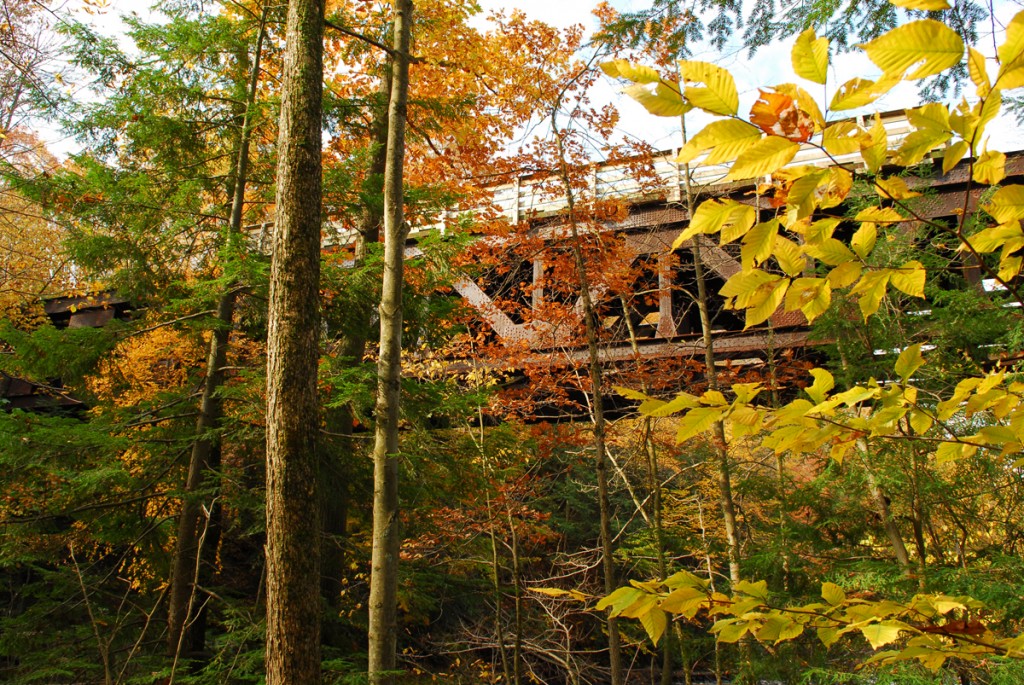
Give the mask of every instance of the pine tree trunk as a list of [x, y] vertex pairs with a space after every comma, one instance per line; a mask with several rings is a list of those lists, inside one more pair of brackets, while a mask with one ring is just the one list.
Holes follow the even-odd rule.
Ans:
[[380, 309], [380, 355], [378, 367], [378, 385], [375, 411], [373, 539], [369, 604], [369, 643], [368, 666], [369, 680], [372, 685], [389, 685], [395, 681], [397, 638], [397, 577], [400, 542], [400, 526], [398, 492], [398, 469], [401, 363], [403, 315], [402, 304], [405, 238], [408, 232], [404, 217], [403, 173], [406, 117], [409, 78], [409, 58], [413, 5], [412, 0], [399, 0], [395, 3], [393, 75], [388, 121], [387, 158], [384, 187], [385, 260]]
[[[224, 382], [229, 336], [233, 323], [237, 292], [233, 283], [218, 301], [216, 325], [211, 334], [204, 384], [186, 481], [170, 580], [168, 619], [168, 648], [172, 658], [201, 652], [205, 646], [205, 600], [195, 597], [194, 578], [210, 576], [209, 570], [199, 557], [214, 557], [208, 553], [201, 555], [199, 541], [205, 525], [206, 531], [203, 549], [215, 551], [219, 532], [217, 494], [218, 488], [201, 502], [196, 495], [202, 488], [206, 472], [219, 470], [221, 449], [219, 436], [214, 432], [219, 426], [223, 417], [223, 403], [218, 393]], [[260, 22], [238, 144], [234, 184], [227, 237], [229, 242], [240, 239], [241, 231], [253, 113], [260, 70], [260, 61], [265, 32], [266, 9]]]
[[288, 10], [278, 151], [276, 214], [270, 288], [267, 387], [267, 685], [306, 685], [320, 682], [320, 514], [317, 436], [319, 430], [317, 384], [320, 324], [318, 287], [319, 283], [322, 180], [321, 148], [323, 0], [291, 0]]

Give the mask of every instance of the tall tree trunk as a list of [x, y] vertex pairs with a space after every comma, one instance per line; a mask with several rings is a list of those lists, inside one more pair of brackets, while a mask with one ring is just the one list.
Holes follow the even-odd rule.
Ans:
[[[648, 488], [650, 492], [651, 510], [648, 520], [655, 533], [656, 557], [658, 568], [658, 580], [664, 580], [668, 577], [664, 533], [661, 484], [658, 472], [658, 462], [657, 447], [654, 441], [653, 422], [651, 416], [644, 416], [642, 428], [647, 470]], [[673, 671], [674, 631], [666, 630], [660, 646], [662, 656], [660, 685], [671, 685]], [[620, 297], [632, 350], [637, 361], [642, 359], [636, 329], [632, 322], [629, 304], [625, 297]], [[650, 392], [646, 380], [641, 380], [641, 390], [646, 394]]]
[[[615, 589], [616, 577], [614, 564], [608, 474], [609, 461], [606, 443], [606, 424], [603, 408], [604, 403], [602, 370], [599, 355], [597, 313], [590, 291], [589, 280], [583, 255], [575, 211], [575, 197], [570, 178], [562, 136], [556, 121], [556, 109], [551, 116], [553, 134], [557, 145], [559, 168], [567, 205], [567, 220], [570, 228], [571, 248], [575, 262], [583, 307], [583, 314], [588, 353], [591, 402], [592, 406], [592, 430], [597, 472], [602, 566], [605, 594], [611, 594]], [[621, 685], [623, 681], [621, 650], [617, 619], [609, 616], [607, 623], [609, 658], [612, 685]]]
[[[719, 495], [727, 541], [730, 581], [735, 584], [741, 580], [738, 528], [731, 482], [731, 467], [723, 421], [717, 421], [714, 426], [714, 446], [719, 464], [718, 475]], [[694, 262], [695, 276], [697, 288], [697, 303], [700, 320], [705, 361], [705, 378], [709, 389], [718, 390], [718, 382], [715, 364], [714, 341], [707, 286], [700, 247], [701, 235], [692, 239], [691, 252]], [[689, 164], [683, 164], [684, 198], [688, 217], [692, 218], [696, 209], [690, 174]], [[685, 115], [681, 115], [680, 120], [683, 143], [687, 142], [687, 135]]]
[[[726, 536], [730, 583], [735, 584], [741, 580], [740, 558], [741, 554], [735, 503], [732, 491], [731, 463], [725, 431], [724, 421], [718, 420], [713, 427], [714, 447], [718, 462], [718, 483], [719, 499]], [[710, 312], [710, 303], [700, 245], [701, 236], [694, 236], [691, 246], [697, 289], [697, 303], [700, 320], [705, 360], [705, 377], [708, 389], [718, 390], [718, 381], [715, 363], [713, 330]], [[741, 670], [738, 681], [743, 684], [753, 679], [750, 672], [751, 660], [751, 648], [749, 638], [740, 642]], [[692, 219], [696, 210], [690, 177], [690, 169], [687, 163], [684, 167], [685, 199], [688, 219]], [[681, 117], [682, 138], [685, 145], [686, 135], [685, 118]]]
[[[215, 329], [211, 332], [204, 384], [186, 481], [170, 580], [168, 648], [172, 657], [200, 652], [205, 648], [205, 602], [200, 602], [198, 615], [191, 617], [189, 607], [194, 605], [194, 578], [209, 576], [208, 568], [196, 569], [200, 561], [199, 538], [205, 520], [208, 525], [204, 548], [215, 550], [219, 535], [217, 494], [219, 487], [202, 501], [198, 494], [203, 487], [206, 473], [220, 468], [221, 440], [216, 431], [223, 417], [223, 403], [218, 393], [224, 382], [229, 336], [233, 323], [237, 292], [233, 283], [218, 301]], [[240, 240], [248, 167], [253, 113], [260, 70], [260, 61], [265, 32], [266, 8], [260, 21], [238, 144], [234, 184], [227, 236], [228, 243]]]
[[[713, 428], [714, 447], [718, 460], [718, 484], [720, 503], [726, 535], [730, 581], [735, 584], [741, 580], [738, 526], [731, 480], [731, 460], [729, 455], [723, 421], [716, 421]], [[692, 248], [698, 292], [698, 310], [700, 315], [705, 358], [705, 377], [709, 389], [718, 390], [718, 382], [714, 354], [714, 342], [709, 307], [709, 298], [699, 244], [700, 235], [694, 241]]]
[[[325, 420], [337, 437], [332, 449], [322, 449], [321, 468], [324, 536], [322, 548], [322, 574], [321, 590], [327, 607], [337, 609], [340, 604], [341, 578], [344, 572], [345, 557], [339, 539], [346, 535], [349, 499], [347, 468], [357, 457], [357, 441], [353, 435], [355, 414], [350, 403], [339, 407], [325, 412]], [[389, 68], [381, 78], [377, 100], [373, 105], [373, 116], [370, 128], [371, 160], [362, 189], [364, 200], [357, 220], [354, 269], [364, 266], [368, 245], [378, 242], [383, 218], [383, 207], [369, 198], [381, 196], [386, 162], [387, 124], [391, 77]], [[357, 299], [346, 313], [346, 332], [341, 343], [341, 356], [352, 367], [360, 366], [365, 353], [374, 308], [369, 298]], [[326, 631], [323, 636], [325, 644], [335, 644], [334, 635]]]
[[306, 685], [320, 682], [320, 512], [317, 437], [319, 430], [317, 387], [320, 322], [318, 289], [319, 285], [322, 181], [321, 157], [323, 0], [289, 0], [278, 148], [276, 215], [270, 285], [267, 386], [267, 685]]
[[891, 514], [888, 499], [885, 495], [869, 462], [870, 458], [869, 446], [866, 439], [859, 439], [856, 444], [861, 453], [867, 483], [871, 497], [875, 504], [877, 513], [880, 518], [897, 560], [906, 575], [910, 573], [910, 561], [907, 549], [898, 527]]
[[374, 470], [373, 538], [369, 606], [369, 643], [368, 668], [370, 684], [389, 685], [395, 681], [397, 637], [397, 576], [400, 545], [400, 526], [398, 492], [398, 468], [401, 362], [403, 315], [402, 302], [405, 240], [408, 230], [404, 218], [403, 173], [409, 73], [409, 59], [413, 6], [412, 0], [399, 0], [395, 3], [393, 76], [388, 120], [387, 157], [384, 186], [385, 261], [380, 308], [380, 350], [376, 407], [375, 441], [373, 454]]

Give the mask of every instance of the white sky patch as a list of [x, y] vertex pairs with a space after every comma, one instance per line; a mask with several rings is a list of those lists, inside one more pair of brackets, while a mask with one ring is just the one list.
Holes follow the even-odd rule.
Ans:
[[[738, 35], [720, 52], [706, 45], [694, 45], [693, 58], [722, 65], [733, 73], [740, 95], [740, 115], [745, 117], [758, 96], [758, 88], [789, 82], [801, 85], [816, 98], [823, 110], [838, 87], [855, 75], [874, 79], [879, 73], [864, 54], [856, 51], [831, 56], [829, 85], [823, 86], [798, 79], [792, 70], [790, 55], [794, 37], [761, 48], [751, 56]], [[639, 138], [659, 149], [671, 149], [681, 146], [681, 134], [678, 119], [651, 116], [641, 106], [619, 92], [621, 84], [603, 77], [591, 94], [591, 103], [598, 107], [610, 102], [617, 106], [621, 115], [619, 128], [623, 138]], [[510, 12], [520, 10], [529, 17], [563, 29], [580, 24], [588, 36], [598, 28], [593, 12], [598, 0], [478, 0], [483, 11], [470, 22], [482, 31], [488, 28], [488, 15], [495, 11]], [[110, 0], [107, 11], [89, 16], [79, 5], [72, 10], [75, 18], [91, 23], [102, 34], [114, 36], [122, 34], [125, 28], [120, 18], [123, 14], [137, 13], [151, 21], [161, 16], [148, 10], [137, 0]], [[983, 22], [976, 47], [989, 58], [990, 74], [995, 74], [995, 45], [1003, 41], [1003, 28], [1021, 7], [1009, 0], [998, 0], [995, 4], [995, 36], [989, 28], [990, 22]], [[920, 104], [916, 83], [903, 83], [875, 104], [861, 110], [827, 115], [830, 120], [861, 114], [912, 107]], [[1004, 151], [1024, 150], [1024, 130], [1005, 112], [989, 126], [989, 131], [997, 131], [992, 147]], [[693, 135], [714, 117], [695, 111], [687, 116], [688, 134]], [[642, 0], [612, 0], [611, 5], [620, 11], [638, 10], [650, 5]], [[46, 131], [51, 134], [58, 152], [67, 154], [73, 147], [73, 142], [60, 140], [59, 133]]]
[[[752, 56], [742, 44], [742, 36], [738, 35], [720, 51], [707, 44], [694, 46], [692, 58], [717, 64], [730, 70], [736, 81], [740, 96], [739, 116], [746, 116], [758, 96], [758, 89], [784, 83], [796, 83], [813, 95], [823, 111], [838, 88], [853, 77], [877, 78], [880, 73], [863, 52], [855, 51], [831, 55], [828, 85], [823, 86], [797, 78], [792, 68], [790, 55], [795, 36], [758, 49]], [[592, 94], [591, 102], [597, 107], [610, 101], [618, 107], [621, 117], [619, 128], [623, 137], [637, 137], [659, 149], [671, 149], [681, 146], [681, 133], [678, 120], [650, 115], [642, 106], [619, 92], [621, 85], [611, 79], [605, 79]], [[529, 16], [563, 28], [582, 23], [588, 35], [598, 28], [593, 12], [597, 0], [479, 0], [483, 13], [473, 20], [477, 28], [486, 29], [486, 16], [493, 11], [522, 10]], [[1004, 40], [1004, 27], [1021, 7], [1012, 1], [998, 0], [995, 4], [995, 22], [981, 22], [977, 47], [989, 60], [990, 73], [993, 78], [996, 70], [995, 47]], [[917, 82], [904, 82], [870, 106], [857, 110], [825, 114], [830, 121], [860, 114], [911, 108], [921, 104]], [[1024, 130], [1006, 110], [987, 128], [994, 133], [992, 147], [1002, 151], [1024, 150]], [[716, 117], [695, 111], [687, 115], [687, 131], [691, 136]], [[618, 0], [610, 3], [620, 11], [636, 10], [650, 5], [638, 0]], [[945, 102], [953, 106], [960, 100], [948, 97]], [[967, 95], [973, 94], [973, 85], [967, 84]], [[995, 36], [990, 28], [994, 24]]]

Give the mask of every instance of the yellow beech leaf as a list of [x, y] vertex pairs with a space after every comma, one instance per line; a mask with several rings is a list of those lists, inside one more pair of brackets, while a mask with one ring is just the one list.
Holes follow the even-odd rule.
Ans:
[[656, 83], [661, 81], [661, 77], [656, 70], [650, 67], [642, 65], [634, 65], [626, 60], [620, 59], [602, 63], [600, 67], [605, 74], [613, 78], [622, 78], [637, 83]]
[[622, 91], [638, 102], [649, 112], [657, 116], [679, 116], [686, 113], [692, 109], [692, 105], [688, 103], [674, 90], [660, 83], [652, 93], [647, 84], [635, 84], [627, 87]]
[[931, 19], [922, 19], [898, 27], [867, 43], [860, 45], [871, 61], [887, 75], [898, 76], [911, 80], [920, 79], [940, 73], [960, 62], [964, 53], [964, 43], [955, 31], [941, 22]]
[[732, 384], [731, 388], [735, 398], [734, 404], [746, 404], [752, 402], [754, 398], [764, 390], [764, 386], [757, 382], [751, 383], [738, 383]]
[[726, 116], [738, 114], [738, 94], [733, 76], [726, 70], [716, 65], [707, 62], [683, 60], [679, 62], [680, 72], [683, 80], [688, 83], [702, 83], [705, 87], [686, 86], [684, 92], [686, 99], [695, 106], [711, 113]]
[[942, 442], [936, 451], [936, 463], [942, 464], [959, 460], [974, 455], [978, 449], [976, 446], [953, 442]]
[[970, 140], [972, 147], [972, 151], [976, 149], [978, 144], [982, 139], [984, 131], [987, 126], [999, 113], [1001, 109], [1002, 97], [1000, 90], [993, 90], [988, 97], [977, 103], [974, 107], [973, 111], [976, 115], [978, 120], [974, 131], [973, 136]]
[[1021, 271], [1022, 265], [1024, 262], [1020, 256], [1005, 256], [1000, 259], [998, 277], [1004, 281], [1008, 281], [1016, 277]]
[[674, 590], [682, 588], [695, 588], [704, 591], [710, 583], [710, 581], [695, 575], [688, 571], [680, 570], [665, 579], [664, 584], [667, 588]]
[[859, 295], [858, 303], [865, 321], [877, 311], [886, 292], [891, 273], [887, 270], [869, 272], [862, 275], [860, 281], [850, 290], [851, 294]]
[[842, 111], [860, 108], [870, 104], [890, 91], [901, 80], [897, 77], [884, 76], [877, 81], [860, 78], [854, 78], [841, 85], [834, 95], [828, 109], [834, 111]]
[[934, 419], [926, 413], [918, 410], [914, 410], [911, 412], [910, 423], [912, 428], [917, 435], [924, 435], [930, 430], [934, 423]]
[[686, 393], [680, 393], [677, 397], [670, 401], [661, 403], [656, 406], [652, 405], [645, 407], [646, 403], [641, 404], [638, 410], [643, 415], [657, 418], [669, 416], [700, 405], [697, 398]]
[[710, 406], [726, 406], [728, 403], [723, 393], [717, 390], [706, 390], [699, 399], [700, 403]]
[[794, 72], [800, 77], [819, 84], [826, 84], [829, 55], [829, 41], [825, 37], [817, 38], [813, 27], [801, 32], [797, 38], [792, 49], [791, 59]]
[[978, 183], [988, 185], [995, 185], [1001, 182], [1006, 176], [1005, 169], [1006, 155], [1001, 152], [993, 152], [987, 151], [982, 153], [974, 163], [973, 168], [973, 180]]
[[955, 110], [950, 114], [949, 121], [949, 128], [956, 134], [965, 141], [970, 141], [974, 139], [976, 130], [980, 119], [980, 108], [977, 112], [967, 101], [965, 97], [961, 101], [957, 106]]
[[729, 199], [723, 200], [711, 199], [702, 203], [697, 209], [689, 225], [672, 244], [674, 250], [696, 235], [717, 233], [732, 229], [741, 236], [753, 226], [756, 219], [756, 210], [752, 207]]
[[780, 267], [787, 276], [796, 276], [803, 272], [806, 267], [807, 263], [805, 258], [801, 252], [799, 245], [793, 241], [781, 235], [776, 235], [774, 240], [773, 253]]
[[842, 155], [851, 153], [860, 149], [864, 131], [853, 121], [846, 120], [835, 123], [825, 129], [822, 135], [822, 145], [826, 151], [834, 155]]
[[862, 267], [860, 263], [854, 261], [850, 261], [838, 265], [828, 273], [827, 278], [832, 288], [842, 288], [851, 285], [860, 278], [862, 271]]
[[729, 220], [721, 226], [719, 236], [721, 245], [725, 245], [745, 236], [755, 223], [757, 216], [757, 212], [755, 208], [741, 203], [734, 211]]
[[666, 613], [657, 607], [651, 607], [650, 609], [639, 616], [639, 620], [650, 638], [653, 644], [657, 645], [666, 628], [668, 623]]
[[891, 4], [908, 9], [935, 11], [945, 10], [951, 7], [946, 0], [889, 0]]
[[682, 443], [707, 430], [722, 417], [727, 408], [720, 407], [700, 407], [688, 411], [680, 421], [676, 439], [678, 443]]
[[921, 344], [919, 343], [905, 348], [900, 354], [894, 367], [897, 374], [904, 382], [919, 368], [924, 364], [924, 360], [921, 354]]
[[833, 375], [825, 369], [819, 368], [811, 368], [810, 373], [814, 379], [812, 385], [804, 389], [807, 394], [816, 404], [820, 404], [825, 401], [827, 394], [834, 388], [835, 384]]
[[981, 253], [988, 253], [1002, 248], [1009, 242], [1024, 242], [1024, 233], [1021, 229], [1020, 221], [1012, 220], [997, 226], [984, 229], [969, 237], [966, 243], [961, 243], [959, 251], [971, 251]]
[[797, 278], [791, 284], [786, 294], [785, 307], [787, 311], [793, 311], [798, 309], [804, 314], [810, 323], [827, 310], [831, 302], [831, 288], [827, 279], [821, 278]]
[[729, 181], [738, 180], [743, 180], [769, 174], [784, 166], [791, 161], [798, 151], [800, 147], [798, 143], [776, 136], [768, 136], [753, 144], [737, 157], [725, 180]]
[[924, 289], [926, 278], [926, 271], [923, 265], [917, 261], [908, 261], [898, 268], [891, 270], [891, 282], [894, 287], [908, 295], [921, 298], [925, 296]]
[[872, 222], [862, 222], [861, 226], [855, 233], [851, 239], [851, 247], [856, 254], [862, 259], [866, 259], [875, 246], [877, 235], [877, 230], [876, 225]]
[[903, 200], [920, 196], [921, 193], [910, 190], [904, 178], [896, 176], [887, 179], [880, 177], [875, 178], [875, 189], [877, 193], [881, 198], [886, 199]]
[[646, 597], [648, 594], [641, 590], [630, 586], [625, 586], [616, 589], [610, 594], [601, 599], [597, 604], [596, 607], [600, 612], [606, 608], [611, 608], [610, 615], [613, 617], [618, 615]]
[[728, 619], [717, 621], [712, 627], [712, 632], [716, 633], [718, 641], [724, 643], [736, 643], [748, 632], [751, 626], [750, 622], [742, 621], [739, 619]]
[[942, 145], [952, 137], [952, 132], [929, 128], [915, 130], [904, 139], [896, 154], [897, 161], [903, 166], [911, 166], [921, 162], [930, 151]]
[[865, 164], [872, 173], [877, 172], [885, 162], [887, 153], [888, 137], [880, 116], [876, 113], [875, 120], [873, 126], [861, 140], [860, 151]]
[[822, 209], [826, 209], [837, 206], [843, 202], [847, 197], [852, 189], [853, 179], [851, 172], [842, 167], [834, 166], [829, 168], [828, 178], [822, 195], [819, 204]]
[[761, 581], [753, 582], [740, 580], [732, 587], [734, 593], [739, 593], [766, 601], [768, 600], [769, 594], [766, 581]]
[[822, 598], [832, 606], [836, 606], [843, 603], [846, 599], [846, 592], [839, 586], [830, 582], [822, 583], [822, 589], [821, 594]]
[[622, 397], [633, 400], [642, 401], [647, 401], [651, 399], [649, 396], [642, 392], [629, 388], [621, 386], [613, 386], [613, 390]]
[[749, 270], [761, 264], [771, 256], [780, 225], [776, 218], [768, 221], [757, 224], [746, 233], [743, 238], [741, 252], [741, 261], [743, 270]]
[[885, 208], [874, 206], [861, 210], [855, 217], [856, 221], [869, 221], [877, 223], [898, 223], [906, 220], [895, 208], [889, 207]]
[[729, 278], [719, 292], [727, 298], [726, 307], [738, 310], [746, 310], [746, 327], [754, 326], [764, 321], [772, 315], [782, 302], [790, 280], [761, 270], [740, 271]]
[[763, 299], [754, 306], [747, 308], [745, 314], [745, 324], [744, 329], [759, 325], [771, 317], [783, 302], [790, 283], [789, 279], [782, 278], [775, 282], [772, 288], [768, 290]]
[[814, 243], [822, 241], [831, 237], [840, 222], [839, 218], [832, 217], [824, 219], [821, 219], [813, 222], [803, 231], [806, 241]]
[[819, 243], [805, 244], [803, 247], [803, 252], [829, 265], [833, 266], [856, 259], [855, 254], [840, 241], [834, 238], [828, 238]]
[[1024, 86], [1024, 12], [1018, 12], [1006, 27], [1006, 38], [1004, 43], [1000, 45], [997, 52], [1000, 63], [1000, 68], [996, 80], [995, 86], [1002, 89], [1010, 89]]
[[861, 632], [875, 650], [883, 646], [894, 642], [898, 639], [900, 634], [905, 628], [905, 624], [898, 621], [884, 621], [867, 625], [860, 628]]
[[1024, 186], [1018, 185], [1010, 185], [999, 189], [992, 197], [990, 203], [981, 207], [999, 222], [1003, 223], [1024, 218]]
[[812, 215], [819, 204], [819, 200], [817, 190], [827, 176], [827, 170], [822, 169], [802, 176], [792, 183], [786, 195], [787, 209], [787, 222], [792, 223]]
[[943, 158], [943, 174], [947, 174], [962, 160], [969, 150], [969, 144], [965, 141], [961, 140], [954, 143], [945, 150]]
[[991, 90], [991, 84], [989, 79], [985, 57], [976, 48], [968, 47], [968, 68], [970, 77], [977, 89], [977, 93], [978, 97], [983, 98], [987, 96]]
[[948, 108], [944, 105], [940, 103], [929, 103], [920, 107], [906, 110], [905, 111], [908, 121], [911, 125], [918, 129], [931, 129], [945, 131], [950, 131], [950, 114]]
[[738, 119], [725, 119], [710, 123], [684, 145], [676, 159], [676, 163], [688, 163], [707, 150], [712, 150], [705, 161], [706, 165], [732, 161], [752, 144], [760, 140], [762, 133], [757, 127]]
[[797, 637], [803, 633], [804, 625], [785, 615], [770, 615], [765, 621], [761, 628], [757, 630], [755, 634], [757, 639], [762, 642], [777, 644]]
[[720, 290], [720, 294], [727, 298], [727, 306], [734, 309], [744, 309], [757, 304], [764, 295], [765, 288], [770, 290], [779, 281], [780, 277], [762, 270], [740, 271], [729, 278]]
[[838, 628], [829, 626], [817, 628], [817, 635], [819, 639], [826, 648], [827, 649], [837, 642], [840, 636], [839, 633]]
[[707, 593], [703, 589], [686, 586], [677, 589], [670, 593], [659, 605], [662, 610], [675, 614], [679, 614], [692, 619], [697, 613], [708, 601]]

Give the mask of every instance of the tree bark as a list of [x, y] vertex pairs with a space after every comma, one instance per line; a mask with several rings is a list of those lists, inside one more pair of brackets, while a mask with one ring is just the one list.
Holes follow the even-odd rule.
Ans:
[[278, 149], [276, 213], [269, 304], [267, 395], [267, 685], [306, 685], [320, 682], [320, 512], [317, 437], [319, 430], [317, 387], [320, 324], [319, 293], [322, 170], [321, 153], [323, 0], [291, 0], [288, 9]]
[[[714, 447], [718, 461], [718, 470], [717, 474], [719, 497], [726, 537], [730, 583], [734, 585], [741, 580], [739, 532], [731, 477], [731, 464], [724, 422], [720, 420], [714, 423]], [[705, 378], [709, 389], [718, 390], [718, 382], [714, 351], [714, 338], [709, 303], [709, 297], [700, 247], [701, 236], [695, 236], [691, 245], [697, 289], [697, 305], [700, 318], [705, 360]], [[752, 681], [751, 666], [751, 646], [749, 637], [739, 642], [741, 668], [737, 682], [747, 683]], [[688, 163], [684, 167], [685, 199], [688, 219], [692, 219], [695, 211], [695, 205]], [[685, 117], [681, 115], [681, 128], [684, 145], [687, 139]]]
[[[349, 403], [325, 413], [325, 421], [338, 436], [333, 449], [323, 449], [321, 462], [324, 538], [322, 546], [322, 575], [321, 590], [327, 608], [339, 609], [345, 559], [343, 549], [338, 540], [346, 535], [349, 500], [347, 465], [353, 463], [359, 451], [353, 433], [355, 413]], [[387, 121], [391, 78], [389, 69], [381, 78], [377, 101], [373, 104], [373, 117], [370, 128], [371, 144], [371, 162], [361, 191], [364, 197], [380, 196], [386, 163]], [[365, 353], [374, 309], [369, 296], [364, 300], [358, 298], [345, 313], [345, 334], [341, 342], [341, 356], [353, 369], [361, 364]], [[364, 199], [356, 225], [355, 270], [363, 266], [368, 246], [379, 241], [384, 212], [380, 204]], [[323, 634], [325, 644], [335, 644], [334, 636], [330, 631]], [[325, 630], [329, 620], [325, 615]]]
[[[647, 520], [655, 532], [656, 558], [658, 569], [658, 580], [665, 580], [668, 576], [665, 549], [661, 483], [658, 473], [658, 462], [657, 447], [654, 441], [654, 435], [652, 417], [644, 415], [642, 428], [647, 470], [648, 486], [651, 502], [651, 512]], [[660, 646], [662, 656], [660, 685], [671, 685], [673, 674], [673, 630], [666, 630]], [[632, 350], [637, 360], [642, 359], [636, 329], [632, 322], [630, 307], [626, 297], [620, 297]], [[641, 390], [646, 394], [650, 393], [647, 381], [641, 381]]]
[[[203, 487], [206, 472], [219, 469], [221, 449], [220, 438], [215, 432], [223, 417], [223, 403], [218, 393], [224, 382], [230, 331], [233, 324], [237, 290], [232, 283], [218, 301], [216, 326], [211, 332], [206, 373], [185, 486], [170, 580], [168, 619], [168, 648], [172, 657], [200, 652], [205, 648], [205, 601], [194, 618], [189, 610], [195, 590], [193, 580], [197, 575], [204, 576], [209, 572], [198, 570], [200, 551], [198, 542], [207, 516], [216, 534], [212, 540], [208, 530], [205, 543], [207, 549], [215, 549], [219, 531], [215, 515], [219, 508], [216, 502], [219, 487], [202, 501], [196, 496]], [[240, 239], [248, 167], [252, 120], [260, 69], [260, 61], [265, 32], [266, 8], [260, 21], [238, 144], [234, 183], [227, 237], [228, 243]]]
[[[557, 145], [559, 170], [564, 189], [567, 206], [567, 218], [572, 242], [571, 249], [574, 257], [581, 294], [585, 332], [588, 351], [589, 380], [591, 384], [592, 430], [597, 472], [601, 554], [605, 595], [611, 594], [616, 588], [616, 578], [614, 562], [608, 475], [609, 461], [606, 442], [606, 422], [603, 409], [604, 402], [602, 369], [599, 356], [597, 312], [590, 293], [589, 280], [582, 251], [575, 212], [575, 198], [570, 179], [564, 146], [553, 109], [551, 117], [553, 134]], [[609, 659], [612, 685], [622, 685], [623, 677], [620, 638], [617, 619], [609, 616], [606, 624], [608, 637]]]
[[870, 454], [868, 443], [866, 439], [859, 439], [856, 444], [861, 452], [863, 465], [870, 494], [876, 506], [876, 511], [882, 522], [884, 529], [892, 547], [894, 555], [905, 574], [910, 574], [910, 561], [908, 551], [898, 527], [891, 514], [889, 502], [877, 480], [875, 473], [869, 462]]
[[384, 186], [385, 259], [380, 308], [380, 343], [374, 452], [374, 491], [369, 628], [368, 674], [371, 685], [389, 685], [395, 682], [397, 639], [397, 577], [400, 542], [400, 526], [398, 492], [398, 467], [401, 365], [403, 315], [402, 302], [403, 290], [404, 252], [407, 227], [404, 218], [403, 173], [409, 73], [409, 60], [413, 6], [412, 0], [399, 0], [395, 3], [393, 75], [388, 121], [387, 158]]
[[[738, 526], [731, 482], [731, 466], [723, 420], [714, 423], [714, 446], [718, 460], [718, 476], [719, 496], [726, 536], [730, 581], [734, 584], [741, 580]], [[714, 343], [708, 303], [709, 299], [699, 244], [700, 236], [696, 236], [692, 247], [698, 292], [698, 310], [700, 315], [705, 357], [705, 376], [708, 388], [714, 390], [718, 389], [717, 373], [714, 364]]]

